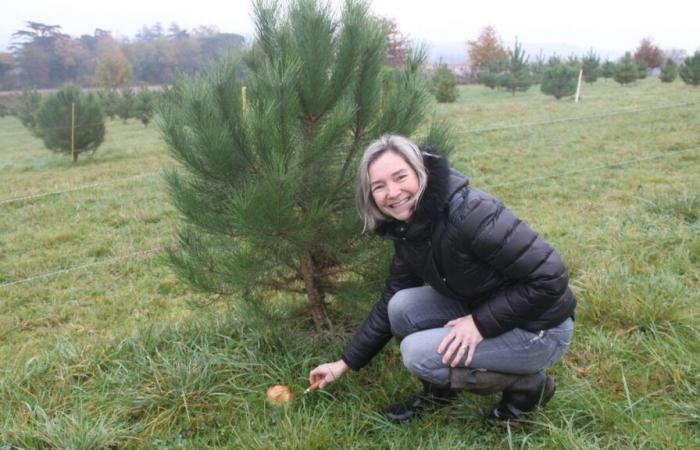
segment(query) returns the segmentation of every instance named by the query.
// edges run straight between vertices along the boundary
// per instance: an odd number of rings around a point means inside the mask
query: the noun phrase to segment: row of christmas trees
[[[41,139],[49,150],[71,155],[74,163],[78,160],[79,154],[87,152],[94,152],[103,142],[105,134],[105,119],[118,117],[125,122],[132,117],[147,126],[154,115],[157,102],[162,94],[152,91],[145,87],[136,92],[130,87],[119,89],[107,89],[92,93],[86,93],[78,86],[70,84],[54,93],[43,96],[35,90],[26,90],[18,96],[11,111],[33,135]]]
[[[558,99],[573,95],[576,90],[579,73],[582,72],[583,82],[594,83],[599,77],[612,78],[623,86],[647,77],[648,68],[643,60],[635,61],[629,51],[616,63],[609,61],[601,64],[599,57],[592,52],[580,60],[574,57],[564,60],[553,56],[545,64],[528,64],[527,57],[520,44],[516,41],[514,48],[507,59],[494,61],[476,73],[477,82],[493,89],[500,89],[513,93],[527,91],[533,84],[540,84],[541,91]],[[669,83],[675,81],[679,76],[687,84],[694,86],[700,85],[700,50],[692,56],[686,58],[679,67],[670,57],[662,67],[659,77],[661,82]],[[449,68],[443,64],[434,73],[431,80],[431,89],[439,102],[454,102],[457,97],[455,76]]]
[[[612,78],[622,85],[629,84],[639,79],[646,78],[649,69],[643,60],[635,61],[629,51],[616,63],[610,61],[600,64],[600,58],[592,52],[582,59],[570,58],[565,61],[555,57],[550,58],[545,64],[528,64],[527,58],[520,45],[516,41],[515,46],[508,59],[496,61],[475,74],[478,82],[493,89],[503,89],[510,92],[525,91],[538,82],[543,93],[559,98],[573,95],[576,90],[577,78],[582,70],[583,80],[593,84],[599,77]],[[660,80],[667,83],[673,82],[678,76],[686,83],[693,86],[700,86],[700,50],[692,56],[687,57],[679,67],[672,59],[668,59],[661,69]]]
[[[46,147],[51,150],[70,154],[76,163],[80,153],[95,151],[103,141],[105,132],[104,118],[139,119],[145,126],[150,122],[154,114],[158,94],[144,87],[136,93],[129,87],[97,91],[97,95],[90,93],[84,94],[78,86],[70,85],[43,99],[37,91],[24,91],[17,99],[15,112],[22,123],[36,136],[42,139]],[[574,58],[567,61],[552,57],[538,76],[532,72],[521,46],[516,42],[514,50],[506,64],[499,67],[492,66],[476,74],[479,82],[493,89],[505,89],[513,94],[528,90],[538,78],[542,92],[558,99],[575,94],[579,72],[582,71],[583,79],[589,83],[595,82],[599,75],[605,78],[613,78],[623,86],[646,76],[647,70],[632,59],[628,52],[617,64],[607,62],[601,66],[597,57],[591,53],[580,61]],[[679,75],[685,83],[696,86],[700,84],[700,52],[696,52],[679,67],[669,58],[660,73],[661,82],[673,82]],[[457,98],[455,78],[447,66],[441,65],[430,79],[430,90],[439,102],[454,102]]]

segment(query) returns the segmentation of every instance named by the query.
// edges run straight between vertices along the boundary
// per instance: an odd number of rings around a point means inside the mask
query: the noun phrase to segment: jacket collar
[[[442,213],[451,197],[458,191],[470,183],[464,175],[449,167],[447,159],[432,147],[422,148],[424,163],[429,176],[426,188],[410,220],[406,222],[399,221],[395,219],[388,219],[380,224],[375,231],[381,237],[394,240],[414,240],[423,239],[430,235],[432,224]]]

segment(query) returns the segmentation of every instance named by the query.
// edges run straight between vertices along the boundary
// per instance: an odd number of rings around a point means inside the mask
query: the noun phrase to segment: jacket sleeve
[[[467,200],[468,205],[462,209],[459,220],[460,238],[460,245],[504,276],[509,282],[479,304],[472,312],[473,320],[483,337],[493,337],[517,327],[539,316],[557,301],[564,293],[568,286],[568,276],[562,261],[553,248],[540,236],[501,203],[494,198],[478,198],[472,201]]]
[[[342,354],[342,360],[352,369],[356,371],[367,365],[370,361],[386,344],[392,337],[387,310],[388,302],[395,293],[403,289],[420,286],[423,284],[423,280],[415,275],[403,259],[395,252],[391,265],[389,274],[382,290],[380,300],[375,304],[368,317],[346,346]]]

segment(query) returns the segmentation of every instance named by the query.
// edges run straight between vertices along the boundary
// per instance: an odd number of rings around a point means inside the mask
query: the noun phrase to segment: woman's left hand
[[[449,321],[444,326],[451,329],[447,336],[441,342],[437,350],[441,354],[445,353],[441,361],[445,364],[450,364],[452,368],[457,366],[466,353],[467,357],[464,366],[468,366],[471,364],[476,348],[483,338],[477,328],[471,315],[469,315]]]

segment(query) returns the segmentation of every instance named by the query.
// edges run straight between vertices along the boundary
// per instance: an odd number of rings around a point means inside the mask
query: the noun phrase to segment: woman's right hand
[[[342,359],[334,362],[322,364],[313,369],[309,374],[309,380],[310,386],[319,381],[320,381],[319,389],[325,388],[326,386],[342,377],[349,369],[349,367]]]

